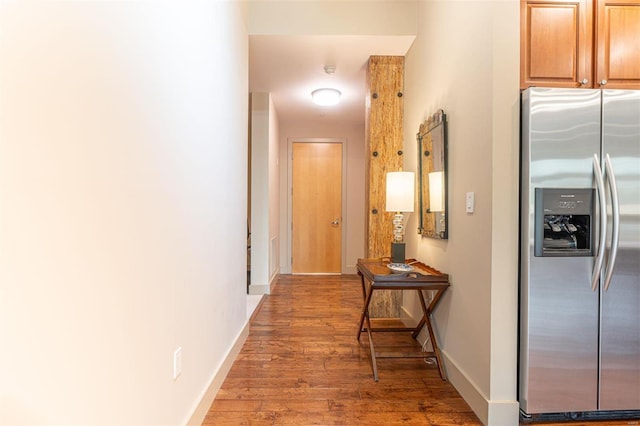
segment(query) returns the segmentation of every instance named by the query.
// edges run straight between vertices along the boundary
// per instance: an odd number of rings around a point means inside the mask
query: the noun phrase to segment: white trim
[[[259,295],[270,294],[270,290],[271,286],[268,284],[264,284],[260,285],[256,284],[250,284],[248,294],[251,295]]]
[[[418,322],[418,320],[408,311],[404,305],[401,305],[400,310],[400,320],[409,327],[412,326],[407,324],[412,324],[415,326]],[[423,340],[419,334],[416,338],[420,343],[421,345],[424,343]]]
[[[276,268],[269,280],[268,291],[269,292],[265,293],[270,295],[275,284],[276,278],[278,277],[279,273],[279,268]]]
[[[248,320],[219,368],[214,374],[207,387],[202,393],[191,415],[185,424],[188,426],[200,426],[205,418],[212,404],[232,365],[243,346],[249,334],[250,323]]]
[[[518,425],[520,414],[518,401],[491,401],[490,399],[488,409],[489,413],[488,420],[486,424],[490,426],[494,425],[498,426],[503,425]]]
[[[291,197],[292,191],[292,143],[338,143],[342,145],[342,166],[341,189],[341,273],[345,273],[346,267],[346,244],[347,214],[346,210],[347,200],[346,196],[347,190],[347,138],[299,138],[289,137],[287,140],[287,189],[286,193],[287,205],[287,221],[286,225],[287,233],[287,251],[283,271],[285,273],[292,271],[292,266],[291,262],[292,254],[292,231],[291,227],[292,221],[292,201]]]
[[[343,269],[343,274],[351,274],[349,275],[357,274],[357,269],[356,265],[346,265]]]
[[[475,413],[484,425],[493,426],[503,426],[510,425],[517,426],[519,423],[519,403],[515,400],[491,400],[481,391],[474,381],[470,379],[454,360],[452,359],[446,351],[441,350],[441,354],[444,361],[445,369],[449,381],[455,388]]]
[[[459,366],[450,356],[446,351],[441,349],[441,355],[443,360],[448,381],[450,382],[475,413],[483,424],[487,425],[489,399],[482,392],[472,379],[471,380]]]
[[[274,283],[276,279],[279,274],[279,269],[276,269],[269,279],[269,284],[249,284],[248,295],[262,295],[267,294],[267,295],[271,294],[271,290],[273,289]]]
[[[290,275],[303,276],[339,276],[342,274],[340,273],[293,273]]]
[[[446,350],[440,348],[443,362],[448,380],[454,387],[478,417],[483,424],[490,426],[494,425],[499,426],[517,426],[519,421],[519,405],[518,401],[502,400],[493,401],[489,399],[449,355]],[[403,304],[401,308],[401,320],[409,327],[416,325],[419,319],[412,315]],[[426,337],[426,333],[423,328],[417,338],[420,344],[424,344]]]

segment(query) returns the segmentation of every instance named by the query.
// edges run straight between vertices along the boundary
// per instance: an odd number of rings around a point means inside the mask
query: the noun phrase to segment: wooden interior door
[[[292,150],[292,273],[306,274],[341,273],[342,219],[342,144],[327,142],[293,142]]]

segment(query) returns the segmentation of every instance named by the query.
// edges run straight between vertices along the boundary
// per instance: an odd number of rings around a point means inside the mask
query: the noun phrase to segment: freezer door
[[[521,410],[530,414],[597,410],[598,387],[598,293],[591,290],[591,276],[594,265],[594,256],[570,257],[536,257],[534,251],[535,188],[594,188],[593,156],[600,152],[600,138],[601,96],[599,90],[534,88],[523,91],[522,118],[521,248],[520,283],[520,351],[519,398]]]
[[[601,321],[601,365],[600,410],[623,410],[640,409],[640,91],[603,90],[603,159],[609,154],[617,186],[619,205],[619,244],[611,282],[607,291],[602,288]],[[612,234],[613,216],[609,198],[608,219],[608,235]],[[611,248],[609,244],[607,252],[610,262]]]

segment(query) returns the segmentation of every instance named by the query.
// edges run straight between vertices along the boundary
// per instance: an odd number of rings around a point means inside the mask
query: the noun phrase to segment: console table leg
[[[358,331],[357,338],[359,342],[360,336],[363,330],[363,326],[366,318],[367,324],[367,330],[371,329],[370,328],[370,321],[368,311],[368,307],[370,303],[372,296],[373,291],[371,290],[367,295],[363,295],[365,299],[363,309],[361,315]],[[370,331],[369,334],[370,336]]]
[[[424,296],[421,290],[418,290],[420,302],[422,307],[423,313],[423,317],[420,323],[426,324],[428,333],[436,360],[439,371],[440,376],[442,380],[446,381],[446,374],[442,362],[441,356],[430,319],[430,312],[427,308],[425,301]],[[415,333],[419,332],[418,328]]]
[[[367,330],[369,342],[370,356],[374,379],[378,383],[378,375],[376,358],[374,345],[373,342],[370,321],[368,315],[366,320],[367,324]]]

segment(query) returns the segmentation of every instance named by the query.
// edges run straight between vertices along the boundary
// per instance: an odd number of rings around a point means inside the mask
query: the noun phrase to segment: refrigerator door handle
[[[606,238],[606,197],[604,185],[604,181],[599,159],[598,154],[594,154],[593,159],[593,165],[598,195],[600,215],[598,250],[595,265],[592,274],[591,288],[595,293],[598,283],[602,269],[604,257]]]
[[[619,206],[618,191],[612,164],[609,154],[607,152],[605,159],[605,171],[611,195],[612,211],[612,229],[611,248],[606,270],[604,282],[604,290],[607,291],[611,282],[616,259],[619,241],[619,223],[620,219]]]

